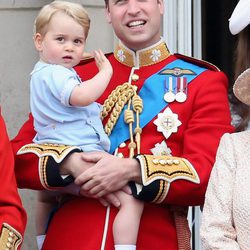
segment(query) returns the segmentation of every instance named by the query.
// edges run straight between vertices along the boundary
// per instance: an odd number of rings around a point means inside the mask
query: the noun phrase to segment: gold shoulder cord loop
[[[136,113],[136,127],[134,131],[135,135],[135,139],[137,146],[137,154],[140,154],[141,137],[142,129],[140,127],[140,115],[143,110],[143,102],[141,98],[137,94],[133,96],[132,100],[133,108]]]
[[[133,158],[135,148],[137,148],[137,155],[140,151],[141,134],[142,130],[140,126],[139,116],[143,109],[143,103],[141,98],[136,94],[137,87],[134,86],[126,82],[122,85],[120,85],[114,90],[111,93],[107,99],[104,103],[103,108],[101,116],[103,120],[110,112],[110,116],[104,128],[107,135],[110,135],[119,117],[124,106],[128,103],[128,107],[124,114],[124,119],[125,123],[127,123],[129,127],[130,139],[129,147],[130,153],[129,157]],[[135,133],[135,141],[134,143],[133,133],[134,111],[136,115],[136,127],[134,131]],[[131,110],[131,102],[133,107],[133,110]]]

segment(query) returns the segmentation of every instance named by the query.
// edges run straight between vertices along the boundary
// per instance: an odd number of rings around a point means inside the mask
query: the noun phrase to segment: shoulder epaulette
[[[173,54],[179,59],[185,60],[186,61],[197,65],[208,69],[214,71],[221,71],[218,67],[211,63],[206,61],[202,60],[187,56],[177,53]]]

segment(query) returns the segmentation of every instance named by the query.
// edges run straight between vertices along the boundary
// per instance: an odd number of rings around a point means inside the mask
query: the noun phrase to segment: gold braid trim
[[[133,134],[133,129],[132,131],[133,127],[134,119],[134,114],[132,110],[130,110],[131,106],[131,100],[130,98],[128,105],[128,107],[124,114],[124,119],[125,123],[127,123],[129,127],[130,141],[129,145],[128,146],[129,150],[130,154],[129,152],[129,156],[131,159],[134,155],[134,151],[136,147],[136,145],[134,141]]]
[[[198,174],[195,169],[192,165],[187,159],[178,157],[168,156],[164,156],[142,155],[138,155],[136,158],[140,161],[142,176],[143,185],[146,186],[156,180],[163,180],[169,183],[173,182],[180,179],[189,181],[195,183],[200,183],[200,180]]]
[[[121,94],[116,103],[112,111],[111,112],[110,116],[107,123],[106,122],[105,128],[105,132],[109,135],[110,135],[120,115],[122,110],[125,105],[130,99],[133,95],[133,90],[129,89],[124,93],[121,93]]]
[[[132,99],[133,108],[136,113],[136,128],[134,130],[135,135],[135,139],[137,146],[137,154],[140,154],[140,150],[141,138],[142,129],[140,127],[140,121],[139,117],[141,113],[143,110],[143,102],[141,98],[137,95],[134,95]]]
[[[160,186],[158,192],[158,193],[155,198],[152,202],[153,203],[158,203],[158,204],[162,203],[165,199],[169,190],[170,186],[170,183],[167,182],[163,180],[160,180]]]
[[[1,232],[0,237],[0,250],[17,250],[22,241],[22,235],[15,229],[8,224],[7,223],[3,223]]]
[[[16,155],[19,155],[29,153],[33,153],[37,155],[40,159],[41,158],[45,156],[49,156],[53,157],[56,162],[58,163],[62,162],[65,157],[72,151],[76,149],[79,149],[80,151],[80,148],[76,146],[71,146],[55,144],[42,144],[30,143],[32,144],[27,144],[20,148]]]
[[[46,189],[50,189],[50,187],[47,180],[46,170],[47,164],[49,157],[50,156],[44,156],[40,158],[39,159],[39,169],[40,179],[42,184]]]
[[[143,103],[141,98],[136,94],[137,87],[130,84],[126,82],[122,85],[117,86],[116,90],[113,90],[107,99],[104,103],[103,108],[101,116],[103,120],[110,112],[110,116],[104,128],[105,132],[109,135],[111,134],[114,127],[117,121],[120,116],[122,110],[128,102],[128,107],[124,114],[124,119],[125,123],[127,123],[129,127],[130,139],[129,150],[130,148],[130,157],[133,157],[135,148],[137,147],[137,153],[141,152],[140,151],[140,137],[142,129],[140,127],[139,116],[143,109]],[[132,129],[134,121],[134,116],[133,109],[136,114],[136,118],[135,139],[136,143],[134,142],[133,133]],[[133,110],[131,110],[131,104],[132,102]]]
[[[103,105],[103,109],[101,113],[101,115],[102,119],[103,119],[108,116],[108,115],[112,108],[113,108],[120,97],[121,93],[122,93],[131,87],[131,85],[127,82],[122,85],[117,86],[115,90],[114,89],[105,101]]]

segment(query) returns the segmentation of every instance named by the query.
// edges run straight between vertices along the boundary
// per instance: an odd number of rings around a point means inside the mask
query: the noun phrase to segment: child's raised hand
[[[101,50],[100,49],[95,51],[94,52],[94,56],[96,64],[100,72],[101,71],[106,71],[108,73],[112,74],[113,72],[112,66],[109,61]]]

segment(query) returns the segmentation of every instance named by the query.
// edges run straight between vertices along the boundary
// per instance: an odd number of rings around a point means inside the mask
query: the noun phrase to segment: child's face
[[[79,24],[71,17],[64,13],[56,13],[52,18],[48,25],[46,34],[43,36],[39,33],[35,35],[35,44],[38,51],[40,55],[40,59],[47,63],[61,65],[67,68],[71,68],[78,64],[82,58],[85,42],[85,35],[83,27]]]

